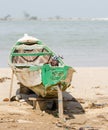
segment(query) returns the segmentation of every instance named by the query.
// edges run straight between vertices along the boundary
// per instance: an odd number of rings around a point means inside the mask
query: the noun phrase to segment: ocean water
[[[46,20],[41,21],[37,21],[19,20],[15,20],[13,21],[0,21],[0,67],[8,67],[8,58],[12,47],[19,38],[20,38],[26,33],[32,36],[36,37],[42,41],[47,45],[58,55],[63,56],[65,64],[69,65],[73,67],[99,67],[108,66],[108,21],[102,20],[93,20],[95,21],[87,20],[83,21],[79,20],[73,21],[72,20],[68,21],[64,20],[60,21],[61,20],[55,21],[44,21]]]

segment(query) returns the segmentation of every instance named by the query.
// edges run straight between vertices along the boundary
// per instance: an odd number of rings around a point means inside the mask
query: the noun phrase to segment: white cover
[[[17,41],[19,42],[26,43],[24,42],[28,42],[31,43],[29,42],[34,43],[37,41],[40,41],[36,38],[31,36],[28,36],[28,34],[24,34],[24,37],[21,38]]]

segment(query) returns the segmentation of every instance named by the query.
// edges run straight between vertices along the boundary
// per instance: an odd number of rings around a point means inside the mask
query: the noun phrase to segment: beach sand
[[[64,99],[69,100],[71,101],[65,102],[64,103],[64,121],[62,121],[58,118],[57,117],[57,111],[40,111],[38,107],[35,111],[33,108],[33,106],[26,102],[22,101],[15,101],[11,102],[7,101],[3,101],[4,99],[9,98],[10,85],[11,81],[11,69],[9,68],[1,68],[0,71],[0,130],[32,130],[43,130],[41,129],[48,130],[108,130],[108,68],[106,67],[77,67],[73,69],[77,70],[76,71],[73,76],[72,83],[72,85],[68,88],[66,92],[63,93]],[[16,83],[18,82],[15,76],[14,75],[14,79],[12,92],[12,96],[16,95],[17,89],[18,91],[19,85]]]

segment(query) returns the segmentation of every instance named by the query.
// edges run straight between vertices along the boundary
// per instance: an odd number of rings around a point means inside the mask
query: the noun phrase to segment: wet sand
[[[9,98],[10,85],[11,79],[11,69],[7,68],[1,68],[0,71],[0,129],[7,130],[39,130],[45,129],[46,130],[99,130],[107,130],[108,128],[108,68],[106,67],[81,67],[77,68],[73,68],[77,71],[73,74],[72,85],[68,88],[66,92],[63,93],[64,99],[69,100],[71,101],[64,102],[64,118],[66,118],[62,121],[58,118],[57,114],[58,114],[56,110],[51,111],[51,110],[42,111],[38,108],[34,111],[33,106],[26,102],[22,101],[13,101],[15,102],[2,101],[6,98]],[[16,95],[16,92],[19,87],[20,86],[16,83],[18,82],[15,76],[14,75],[14,79],[12,92],[12,96]]]

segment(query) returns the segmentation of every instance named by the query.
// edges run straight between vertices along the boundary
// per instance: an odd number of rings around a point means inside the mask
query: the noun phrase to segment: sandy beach
[[[4,101],[5,98],[9,98],[10,85],[11,81],[11,69],[9,68],[1,68],[0,71],[0,130],[32,130],[43,130],[41,129],[48,130],[107,130],[108,128],[108,67],[75,67],[76,72],[74,73],[72,81],[72,85],[68,88],[66,92],[63,93],[64,99],[71,100],[67,102],[64,102],[64,121],[61,122],[57,116],[57,111],[42,111],[38,108],[34,111],[33,106],[26,102],[22,101],[15,101],[11,102],[7,101]],[[19,87],[18,82],[15,76],[14,75],[14,79],[12,92],[12,96],[16,95],[17,90]]]

